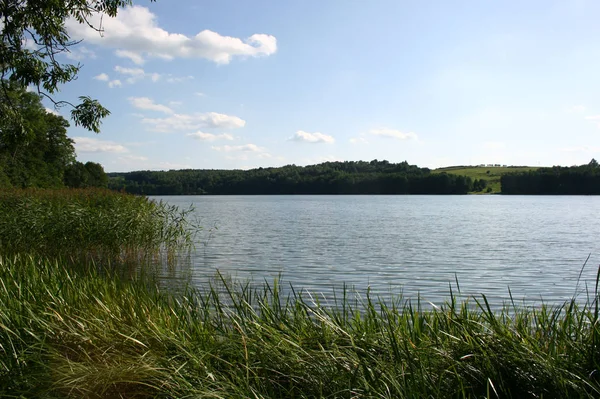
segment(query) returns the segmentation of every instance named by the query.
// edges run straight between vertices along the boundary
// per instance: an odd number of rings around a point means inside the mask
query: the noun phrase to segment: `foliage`
[[[61,56],[69,52],[71,48],[79,43],[70,38],[64,23],[69,19],[73,19],[82,24],[86,24],[101,33],[103,27],[91,25],[90,18],[94,13],[101,13],[113,18],[120,8],[132,4],[131,0],[54,0],[50,1],[31,0],[27,1],[0,1],[0,27],[2,35],[0,46],[1,90],[6,92],[9,85],[6,79],[23,87],[34,86],[41,95],[53,101],[56,106],[72,105],[71,116],[76,125],[80,125],[91,131],[99,132],[101,119],[109,115],[109,111],[102,107],[98,101],[82,95],[79,104],[73,105],[63,101],[57,101],[52,97],[59,89],[60,85],[70,82],[76,79],[81,66],[61,62]],[[18,107],[10,102],[2,102],[0,106],[0,120],[10,119],[14,124],[22,124],[27,120]]]
[[[68,122],[63,118],[46,111],[42,105],[38,95],[27,91],[23,88],[15,84],[10,84],[4,93],[0,93],[0,105],[9,102],[18,107],[23,118],[22,123],[16,123],[11,119],[0,119],[0,176],[0,181],[5,180],[3,186],[26,187],[61,187],[63,183],[64,168],[75,160],[75,154],[72,140],[67,137]]]
[[[0,120],[0,188],[14,187],[59,188],[65,185],[72,187],[106,187],[108,179],[101,165],[89,161],[85,164],[75,161],[75,153],[73,142],[67,135],[68,122],[62,117],[47,111],[43,106],[39,95],[27,91],[16,83],[10,83],[0,95],[0,103],[9,102],[18,108],[23,119],[22,123],[16,123],[11,118]]]
[[[65,186],[73,188],[99,187],[106,188],[108,184],[108,178],[103,168],[99,163],[87,162],[85,164],[76,161],[65,168],[64,179]]]
[[[0,190],[0,254],[30,253],[77,258],[109,259],[155,251],[161,247],[176,248],[191,244],[195,226],[187,222],[185,217],[190,211],[181,211],[164,203],[157,203],[146,198],[102,189],[81,189],[43,190],[30,189],[26,190]]]
[[[524,171],[532,171],[537,169],[536,167],[518,166],[455,166],[453,167],[440,168],[432,171],[434,173],[444,173],[461,175],[469,177],[473,180],[475,185],[475,180],[482,180],[486,182],[483,190],[477,190],[473,188],[473,192],[483,191],[493,193],[501,193],[501,186],[500,181],[502,176],[506,174]]]
[[[403,162],[395,164],[384,161],[374,160],[370,162],[326,162],[321,164],[303,167],[292,165],[276,168],[259,168],[246,171],[238,170],[187,170],[158,172],[148,171],[109,174],[109,187],[133,193],[152,195],[187,194],[195,195],[200,194],[465,194],[472,190],[472,180],[467,177],[448,174],[432,174],[430,170]]]
[[[178,297],[142,280],[129,281],[83,266],[66,268],[62,263],[37,257],[0,257],[0,397],[172,398],[197,397],[313,398],[317,397],[356,398],[497,398],[597,398],[600,394],[598,374],[600,328],[594,298],[585,306],[570,300],[564,306],[527,309],[511,305],[494,312],[488,307],[485,296],[475,303],[458,303],[450,290],[450,299],[444,306],[428,310],[400,299],[387,304],[367,296],[365,300],[353,299],[345,291],[332,307],[324,306],[297,293],[284,297],[277,283],[260,289],[223,284],[206,291],[190,291]]]
[[[569,195],[600,195],[600,167],[594,158],[589,164],[570,167],[564,167],[556,166],[549,168],[540,168],[534,171],[515,173],[502,176],[502,194],[509,194]]]

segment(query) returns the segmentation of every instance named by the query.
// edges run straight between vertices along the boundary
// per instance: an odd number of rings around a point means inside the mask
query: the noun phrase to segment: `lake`
[[[194,286],[203,287],[219,273],[236,281],[273,282],[278,276],[283,283],[330,298],[333,290],[339,292],[344,285],[364,294],[368,288],[375,295],[402,294],[404,298],[417,299],[438,304],[449,298],[449,283],[456,293],[456,279],[464,296],[484,293],[495,305],[509,299],[509,287],[515,300],[522,304],[559,303],[572,297],[577,290],[585,300],[586,284],[592,292],[600,259],[598,240],[600,236],[600,197],[572,196],[489,196],[184,196],[150,197],[186,208],[192,204],[204,230],[199,236],[186,273],[163,275],[164,280],[188,278]],[[589,253],[590,258],[577,285],[578,277]]]

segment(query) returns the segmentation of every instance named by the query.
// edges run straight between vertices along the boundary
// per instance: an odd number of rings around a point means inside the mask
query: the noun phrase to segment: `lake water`
[[[277,278],[298,290],[303,289],[329,297],[334,289],[339,292],[344,283],[362,294],[369,288],[375,295],[403,294],[404,298],[418,298],[438,304],[449,297],[449,283],[456,292],[456,278],[463,295],[485,294],[495,305],[509,299],[509,287],[515,300],[521,303],[559,303],[572,297],[577,289],[585,300],[586,284],[593,292],[600,255],[600,197],[569,196],[290,196],[176,196],[151,198],[184,207],[193,206],[204,230],[198,237],[186,275],[196,287],[204,287],[218,272],[237,281],[272,282]],[[590,252],[591,256],[577,286],[578,276]],[[178,275],[164,275],[165,279],[182,277]],[[208,233],[213,225],[219,229]]]

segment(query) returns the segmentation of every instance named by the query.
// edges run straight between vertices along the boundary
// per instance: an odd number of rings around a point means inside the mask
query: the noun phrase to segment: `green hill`
[[[491,188],[491,193],[501,193],[500,179],[502,175],[509,173],[534,170],[538,169],[537,167],[519,166],[450,166],[452,167],[439,168],[432,171],[434,173],[441,173],[445,172],[451,174],[462,175],[470,177],[474,180],[477,179],[481,179],[486,180],[489,188]]]

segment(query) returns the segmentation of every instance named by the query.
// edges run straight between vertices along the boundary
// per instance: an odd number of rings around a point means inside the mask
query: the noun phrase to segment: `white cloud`
[[[108,84],[109,88],[120,87],[122,86],[122,82],[120,80],[116,79],[115,80],[111,80]]]
[[[370,135],[393,138],[401,140],[416,140],[418,139],[417,135],[413,132],[404,133],[398,130],[386,128],[379,128],[377,129],[371,129],[369,132]]]
[[[200,92],[195,92],[195,95],[202,97],[206,96],[205,95],[204,93]]]
[[[226,140],[230,141],[234,140],[234,137],[230,134],[225,133],[216,135],[215,134],[200,132],[202,131],[197,131],[199,132],[188,134],[187,136],[198,140],[205,141]]]
[[[194,77],[190,75],[183,77],[169,77],[165,80],[169,83],[179,83],[191,80],[195,79],[194,78]]]
[[[352,144],[369,144],[369,143],[366,139],[362,137],[357,137],[359,138],[350,138],[349,141]]]
[[[175,113],[168,107],[164,105],[154,103],[152,99],[145,97],[129,97],[128,99],[133,106],[139,109],[154,111],[161,112],[169,114]]]
[[[95,52],[91,50],[90,50],[84,46],[82,46],[77,48],[73,49],[66,53],[66,57],[72,60],[79,61],[84,60],[82,59],[89,58],[93,59],[97,58]]]
[[[224,36],[209,30],[202,31],[196,35],[189,37],[183,34],[168,32],[158,26],[156,16],[145,7],[139,6],[132,6],[121,9],[115,18],[110,18],[96,14],[90,17],[91,23],[95,26],[102,26],[103,31],[102,35],[87,26],[72,19],[67,21],[66,26],[71,36],[75,39],[82,38],[92,43],[117,49],[117,56],[128,58],[138,64],[143,64],[145,56],[167,59],[180,58],[204,58],[219,64],[228,64],[233,57],[250,57],[267,56],[275,53],[277,49],[277,41],[275,37],[267,34],[255,34],[243,40],[235,37]]]
[[[45,111],[48,113],[58,116],[60,116],[60,115],[55,109],[47,108],[46,106]]]
[[[93,79],[101,81],[109,81],[109,76],[105,73],[101,73],[93,78]]]
[[[169,105],[173,107],[181,106],[184,103],[180,101],[169,101]]]
[[[131,84],[135,83],[140,80],[148,78],[153,82],[157,82],[161,79],[162,75],[158,73],[149,73],[145,71],[141,68],[128,68],[120,66],[115,66],[114,70],[118,73],[124,75],[129,76],[126,81]]]
[[[77,152],[82,153],[88,152],[95,153],[101,152],[106,153],[123,153],[128,152],[127,148],[120,144],[110,141],[98,140],[100,139],[85,137],[74,137],[73,139],[75,143],[74,145]]]
[[[122,58],[127,58],[134,62],[134,63],[138,65],[142,65],[145,61],[141,55],[127,50],[125,50],[119,49],[115,51],[115,55]]]
[[[570,113],[582,113],[586,111],[587,109],[587,107],[583,105],[574,105],[568,108],[567,107],[567,112]]]
[[[218,147],[216,146],[212,146],[211,148],[216,151],[225,152],[265,152],[265,149],[254,144],[244,144],[246,145],[232,146],[226,145]]]
[[[128,75],[136,77],[142,77],[146,74],[145,73],[144,69],[140,68],[127,68],[119,66],[115,66],[114,69],[117,72],[121,74]]]
[[[160,132],[166,132],[186,130],[191,131],[206,128],[222,128],[227,129],[240,128],[245,126],[246,122],[241,118],[234,116],[212,112],[207,113],[185,114],[174,114],[165,118],[143,118],[141,122],[151,126],[150,130]]]
[[[295,133],[289,140],[295,141],[313,143],[328,143],[330,144],[335,142],[335,140],[332,136],[320,133],[320,132],[311,133],[302,131],[300,130]]]

